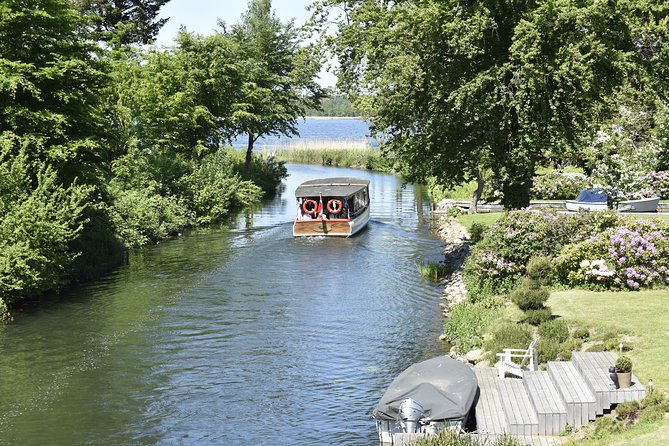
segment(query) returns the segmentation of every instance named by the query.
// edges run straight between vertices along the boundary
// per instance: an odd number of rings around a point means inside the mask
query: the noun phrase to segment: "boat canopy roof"
[[[336,178],[329,178],[310,180],[303,183],[296,189],[295,195],[297,198],[310,197],[315,197],[321,195],[326,196],[347,197],[354,194],[361,189],[369,187],[370,180],[347,177],[338,177]]]
[[[474,401],[478,386],[476,376],[469,365],[448,356],[440,356],[412,365],[396,377],[380,401],[373,413],[374,418],[381,420],[397,420],[401,402],[407,398],[411,398],[418,402],[424,409],[427,417],[433,420],[456,420],[464,418],[469,412]]]
[[[599,189],[582,189],[575,201],[590,203],[607,202],[608,194],[607,192]]]

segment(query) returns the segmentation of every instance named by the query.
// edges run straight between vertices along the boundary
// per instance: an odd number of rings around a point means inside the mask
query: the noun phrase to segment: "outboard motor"
[[[414,433],[418,432],[418,423],[420,419],[424,418],[425,414],[423,407],[415,400],[411,398],[407,398],[400,403],[399,410],[399,415],[403,429],[405,433]]]

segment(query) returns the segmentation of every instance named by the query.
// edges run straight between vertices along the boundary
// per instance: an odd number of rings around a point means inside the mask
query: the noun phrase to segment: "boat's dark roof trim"
[[[310,180],[303,183],[296,189],[295,195],[297,198],[308,197],[327,196],[346,197],[354,194],[360,190],[369,186],[370,181],[365,179],[346,177],[339,177],[335,178],[329,178]]]

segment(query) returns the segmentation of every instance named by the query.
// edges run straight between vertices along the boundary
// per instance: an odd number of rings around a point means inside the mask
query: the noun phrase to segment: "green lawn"
[[[667,312],[669,301],[669,289],[632,292],[590,292],[579,290],[553,292],[548,302],[555,314],[585,326],[618,328],[635,336],[634,349],[628,354],[634,362],[634,372],[643,382],[652,377],[657,388],[669,391],[669,316]]]
[[[474,222],[480,224],[491,225],[505,213],[501,212],[491,212],[489,213],[467,214],[463,214],[457,217],[458,222],[464,226],[469,230]]]
[[[633,371],[645,385],[651,377],[658,391],[669,392],[669,315],[667,311],[669,300],[669,290],[652,290],[637,292],[590,292],[579,290],[553,292],[548,302],[555,314],[581,326],[607,328],[621,330],[634,336],[633,350],[628,353],[634,364]],[[656,424],[635,426],[622,434],[597,440],[581,441],[578,445],[664,445],[669,444],[669,420],[665,420]]]

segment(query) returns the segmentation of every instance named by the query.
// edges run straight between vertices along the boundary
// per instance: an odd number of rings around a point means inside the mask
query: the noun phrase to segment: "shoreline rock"
[[[434,217],[436,232],[444,243],[443,251],[444,257],[444,263],[450,267],[452,271],[447,278],[442,280],[443,287],[442,306],[444,316],[449,317],[451,306],[465,300],[467,296],[467,292],[463,277],[463,266],[466,259],[469,254],[469,240],[470,236],[466,228],[458,222],[456,218],[446,215],[448,212],[448,207],[453,207],[447,202],[440,202],[438,206],[441,212]],[[446,210],[444,213],[444,206],[446,206]]]
[[[447,201],[442,201],[437,205],[438,213],[434,218],[437,235],[444,241],[444,263],[452,268],[452,273],[442,281],[443,285],[443,291],[441,307],[442,315],[447,319],[450,315],[452,306],[461,302],[467,298],[467,291],[463,276],[464,263],[470,251],[469,241],[470,235],[465,227],[459,223],[455,217],[449,216],[449,209],[457,206]],[[481,367],[489,364],[484,358],[485,351],[481,349],[475,349],[464,354],[458,354],[453,346],[448,354],[452,357],[475,366]],[[442,335],[439,339],[446,342],[446,336]]]

